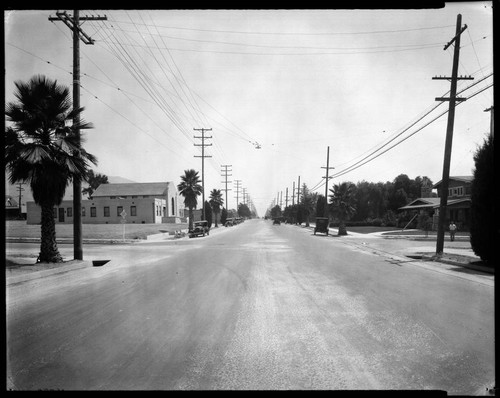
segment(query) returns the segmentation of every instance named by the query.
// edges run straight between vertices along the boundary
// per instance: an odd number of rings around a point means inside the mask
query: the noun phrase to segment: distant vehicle
[[[189,238],[202,235],[202,236],[209,235],[209,231],[210,229],[208,226],[208,221],[204,220],[200,221],[195,221],[191,230],[189,230],[188,234]]]
[[[281,219],[279,218],[274,218],[273,221],[273,225],[280,225],[281,223]]]
[[[314,229],[314,236],[318,232],[329,234],[329,219],[327,218],[321,217],[317,217],[316,220],[316,225]]]
[[[234,225],[234,221],[233,218],[227,218],[225,223],[224,225],[225,227],[229,227]]]
[[[235,224],[239,224],[243,222],[245,220],[241,217],[236,217],[235,220]]]

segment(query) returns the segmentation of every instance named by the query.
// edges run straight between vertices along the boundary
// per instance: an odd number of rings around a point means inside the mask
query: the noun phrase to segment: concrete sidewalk
[[[458,266],[490,274],[494,274],[494,268],[484,266],[480,264],[481,260],[474,252],[470,246],[457,249],[446,247],[442,256],[435,256],[435,248],[436,237],[432,236],[408,234],[408,235],[401,234],[391,235],[391,232],[402,232],[398,229],[393,231],[386,231],[370,233],[358,233],[347,230],[348,235],[341,238],[365,241],[369,242],[375,240],[402,240],[421,241],[424,245],[417,247],[407,247],[402,255],[416,260],[435,263],[436,262],[445,264]],[[455,236],[455,242],[469,242],[471,237],[465,236]],[[338,228],[329,228],[329,235],[337,236],[338,232]],[[309,229],[314,230],[315,223],[310,223]]]

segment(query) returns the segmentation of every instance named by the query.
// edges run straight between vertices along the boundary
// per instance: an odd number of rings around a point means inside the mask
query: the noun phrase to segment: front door
[[[65,221],[64,212],[64,208],[59,208],[59,222],[63,222]]]

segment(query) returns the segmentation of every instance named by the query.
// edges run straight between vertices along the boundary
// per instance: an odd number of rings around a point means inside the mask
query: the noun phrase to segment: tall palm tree
[[[305,218],[306,227],[310,227],[310,221],[309,219],[311,214],[315,213],[315,206],[317,195],[310,193],[308,188],[306,184],[303,184],[302,192],[302,196],[300,200],[300,206],[303,214]]]
[[[222,206],[223,206],[224,200],[223,201],[221,190],[215,189],[213,189],[210,193],[210,198],[209,202],[212,208],[213,212],[215,216],[215,227],[218,227],[217,220],[219,214],[220,214]]]
[[[89,168],[89,162],[96,164],[96,158],[85,151],[75,133],[76,129],[92,128],[91,124],[83,122],[71,123],[74,118],[82,112],[84,108],[72,109],[71,97],[69,88],[60,85],[55,81],[40,75],[32,77],[28,82],[15,81],[17,102],[11,102],[6,105],[5,112],[6,120],[12,124],[6,129],[5,160],[11,183],[25,182],[29,184],[35,203],[41,207],[41,242],[40,253],[37,262],[61,262],[62,258],[57,247],[53,209],[61,203],[67,186],[74,180],[84,180]]]
[[[334,184],[333,188],[330,190],[331,194],[329,195],[330,199],[330,212],[339,219],[339,224],[338,235],[347,235],[345,221],[354,215],[356,210],[355,205],[355,193],[354,191],[356,187],[353,183],[347,182],[339,184]]]
[[[197,171],[192,169],[184,171],[184,175],[181,176],[181,183],[179,183],[177,187],[180,193],[184,198],[184,202],[185,206],[189,208],[189,229],[191,230],[193,227],[194,210],[197,205],[197,198],[202,192],[202,186],[200,183],[200,178]]]

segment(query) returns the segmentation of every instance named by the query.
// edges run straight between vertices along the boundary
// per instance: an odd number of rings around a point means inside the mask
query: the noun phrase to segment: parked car
[[[316,219],[316,225],[314,229],[314,234],[315,236],[317,231],[318,232],[326,233],[327,236],[329,233],[329,220],[328,218],[318,217]]]
[[[281,223],[281,219],[279,218],[274,218],[273,221],[273,225],[280,225]]]
[[[225,227],[232,226],[234,225],[234,221],[233,218],[227,218],[225,224],[224,223]]]
[[[189,230],[188,234],[189,238],[202,235],[202,236],[209,235],[209,231],[210,229],[208,226],[208,221],[204,220],[200,221],[195,221],[191,230]]]

